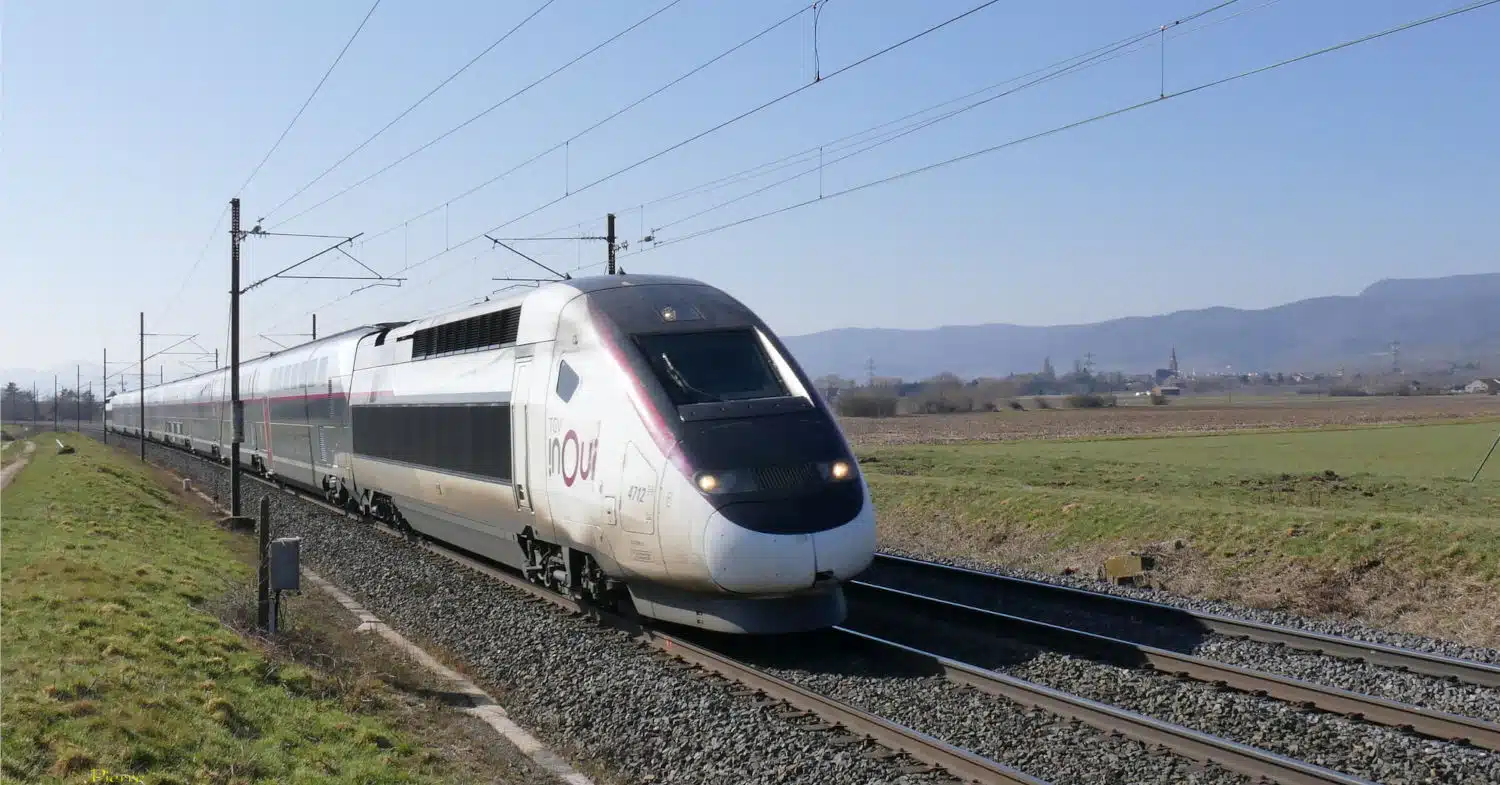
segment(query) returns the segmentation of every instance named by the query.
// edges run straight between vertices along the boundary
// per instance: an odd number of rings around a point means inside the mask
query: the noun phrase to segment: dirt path
[[[29,440],[25,442],[24,451],[21,457],[12,463],[4,467],[0,472],[0,490],[9,484],[12,478],[25,466],[35,449],[35,444]]]

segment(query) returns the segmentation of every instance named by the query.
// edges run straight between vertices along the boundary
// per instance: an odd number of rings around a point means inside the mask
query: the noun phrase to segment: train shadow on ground
[[[917,659],[891,656],[874,645],[836,629],[800,633],[748,636],[693,631],[673,632],[718,653],[763,670],[846,676],[885,678],[910,678],[924,676],[942,676],[942,670]]]
[[[897,561],[874,564],[857,580],[874,586],[845,593],[867,596],[888,610],[899,605],[914,614],[943,616],[952,619],[967,616],[968,623],[994,631],[1011,626],[1002,618],[982,620],[976,616],[913,601],[907,594],[925,595],[965,605],[1002,616],[1012,616],[1172,651],[1190,654],[1217,635],[1190,612],[1162,604],[1123,605],[1117,596],[1059,587],[1032,581],[1008,582],[977,572],[916,571]],[[894,590],[882,593],[877,587]]]
[[[896,648],[848,632],[855,628],[766,636],[740,636],[698,631],[672,631],[693,642],[748,665],[773,672],[884,679],[943,678],[945,669],[928,655],[935,654],[986,669],[1001,671],[1021,665],[1037,656],[1040,650],[1027,646],[991,641],[966,640],[950,635],[913,640],[909,637],[872,635],[865,629],[857,631],[910,648]]]

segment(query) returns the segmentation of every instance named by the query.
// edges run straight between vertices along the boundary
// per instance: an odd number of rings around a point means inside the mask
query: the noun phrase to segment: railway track
[[[946,681],[1097,729],[1110,736],[1124,736],[1162,752],[1221,767],[1248,779],[1307,785],[1313,783],[1369,783],[1364,779],[982,667],[931,649],[930,642],[951,639],[956,628],[974,645],[1009,638],[1131,667],[1146,668],[1348,716],[1446,740],[1463,740],[1492,751],[1500,746],[1500,729],[1482,722],[1253,671],[1165,649],[1006,614],[886,585],[900,581],[942,583],[921,561],[882,555],[866,580],[853,581],[847,589],[852,611],[848,624],[830,633],[827,644],[841,650],[860,650],[905,668],[942,676]],[[1039,779],[998,761],[857,706],[833,690],[815,689],[778,675],[733,652],[743,644],[709,636],[684,635],[645,625],[630,616],[605,613],[536,585],[489,561],[422,539],[419,546],[573,613],[629,633],[641,645],[682,664],[677,667],[714,674],[740,686],[731,693],[777,710],[777,717],[830,733],[834,742],[875,758],[903,756],[917,762],[899,769],[907,773],[937,770],[964,782],[1045,784]],[[247,475],[335,515],[355,516],[299,490]],[[965,591],[979,591],[981,573],[948,568],[943,575],[964,573]],[[385,535],[413,539],[382,524],[375,525]],[[1095,594],[1067,588],[1065,597]],[[1190,612],[1170,607],[1177,619]],[[906,572],[893,574],[891,563]]]
[[[1079,616],[1093,616],[1113,620],[1112,629],[1129,628],[1131,632],[1115,636],[1164,649],[1184,648],[1184,643],[1210,635],[1264,643],[1483,687],[1500,688],[1500,666],[1196,611],[1170,605],[881,553],[860,579],[865,583],[944,599],[953,602],[1067,626],[1080,624]]]
[[[1110,735],[1122,735],[1152,747],[1179,755],[1198,762],[1215,764],[1254,781],[1267,781],[1292,785],[1369,785],[1367,780],[1127,710],[1005,674],[857,629],[855,624],[837,627],[828,633],[827,648],[846,654],[858,653],[905,673],[940,675],[949,682],[1027,707],[1035,707],[1065,721],[1076,721]]]
[[[901,640],[966,639],[955,643],[960,648],[979,651],[999,640],[1023,643],[1128,668],[1152,670],[1294,704],[1452,742],[1475,745],[1492,751],[1500,750],[1500,726],[1482,720],[1445,713],[1220,662],[1046,622],[1001,613],[855,579],[844,587],[852,613],[846,627]]]
[[[782,719],[817,718],[812,728],[836,733],[835,743],[854,745],[871,740],[892,753],[905,753],[922,764],[899,769],[907,774],[941,769],[963,781],[1009,785],[1048,785],[1045,781],[856,708],[844,702],[793,684],[684,636],[642,625],[638,619],[592,609],[569,597],[538,586],[503,569],[464,553],[425,541],[421,545],[435,553],[555,605],[569,613],[588,615],[603,624],[626,632],[666,656],[740,684],[744,688],[735,692],[736,696],[756,699],[763,705],[780,707]],[[402,536],[382,525],[391,536]]]

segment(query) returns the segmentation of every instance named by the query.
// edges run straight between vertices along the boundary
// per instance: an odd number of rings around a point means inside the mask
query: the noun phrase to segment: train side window
[[[353,451],[361,455],[506,481],[511,479],[511,453],[510,408],[508,404],[483,404],[479,405],[362,405],[352,407]]]
[[[578,375],[564,359],[559,364],[555,392],[563,402],[569,402],[579,385],[580,380]]]

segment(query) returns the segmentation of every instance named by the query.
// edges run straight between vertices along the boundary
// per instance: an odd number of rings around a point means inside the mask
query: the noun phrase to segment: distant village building
[[[1500,394],[1500,378],[1477,379],[1464,387],[1463,389],[1465,393],[1489,394]]]
[[[1161,386],[1159,385],[1152,390],[1157,394],[1163,396],[1181,396],[1181,388],[1174,385]]]
[[[1157,385],[1166,384],[1180,378],[1178,360],[1174,346],[1171,351],[1169,367],[1156,369],[1154,375]]]

